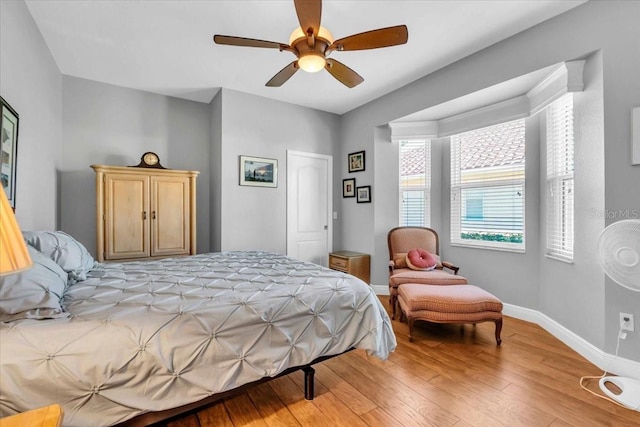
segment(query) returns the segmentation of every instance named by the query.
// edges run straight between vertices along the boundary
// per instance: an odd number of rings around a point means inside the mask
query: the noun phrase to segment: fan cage
[[[613,281],[622,286],[631,290],[640,292],[640,219],[629,219],[616,222],[610,225],[603,230],[598,239],[597,246],[598,259],[604,271]]]

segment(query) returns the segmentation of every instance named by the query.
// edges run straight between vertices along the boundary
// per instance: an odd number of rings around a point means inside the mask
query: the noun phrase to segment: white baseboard
[[[371,286],[376,294],[377,295],[389,295],[389,289],[388,285],[373,285],[373,284],[369,286]]]
[[[640,363],[632,360],[609,354],[598,348],[560,324],[548,316],[538,311],[505,303],[503,307],[503,314],[515,318],[537,324],[589,361],[604,371],[622,376],[640,379]],[[371,285],[377,295],[389,295],[388,285]]]
[[[640,362],[635,361],[606,353],[560,324],[548,316],[538,311],[522,307],[509,304],[504,304],[503,311],[505,315],[538,324],[540,326],[592,363],[604,371],[615,374],[640,379]]]

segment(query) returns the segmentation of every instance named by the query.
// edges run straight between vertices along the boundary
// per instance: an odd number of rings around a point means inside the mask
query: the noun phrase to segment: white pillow
[[[76,240],[71,236],[61,231],[24,231],[23,235],[28,244],[32,246],[57,263],[62,269],[68,273],[69,282],[72,283],[86,279],[86,273],[93,268],[95,261],[84,245]]]
[[[53,261],[32,247],[28,246],[29,254],[33,262],[33,266],[27,270],[17,273],[7,275],[0,277],[0,321],[7,322],[22,319],[44,319],[64,317],[68,317],[69,313],[65,312],[62,307],[61,302],[67,282],[67,274]]]

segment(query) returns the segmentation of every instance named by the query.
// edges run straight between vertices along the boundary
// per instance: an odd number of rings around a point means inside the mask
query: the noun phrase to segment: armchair
[[[430,228],[422,227],[396,227],[389,231],[388,236],[389,262],[389,279],[390,303],[392,310],[392,319],[395,319],[398,296],[398,288],[401,284],[410,283],[433,285],[459,285],[468,283],[466,278],[458,275],[459,268],[450,262],[439,261],[434,270],[411,270],[406,263],[406,254],[413,249],[420,248],[439,256],[439,238],[437,232]],[[452,272],[445,271],[445,267]]]

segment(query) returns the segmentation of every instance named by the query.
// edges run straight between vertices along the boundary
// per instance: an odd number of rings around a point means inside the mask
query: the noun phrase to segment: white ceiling
[[[350,1],[324,0],[321,23],[338,38],[373,29],[403,24],[408,26],[409,40],[406,45],[366,51],[336,52],[331,55],[358,72],[366,80],[355,88],[349,90],[325,71],[313,74],[300,71],[280,88],[265,88],[265,82],[295,58],[291,53],[276,50],[215,45],[211,39],[215,33],[287,43],[290,33],[298,24],[293,1],[259,0],[255,1],[135,0],[25,0],[61,72],[66,75],[208,103],[219,89],[223,87],[334,113],[342,114],[475,52],[579,5],[587,0],[547,0],[372,1],[358,0]]]

